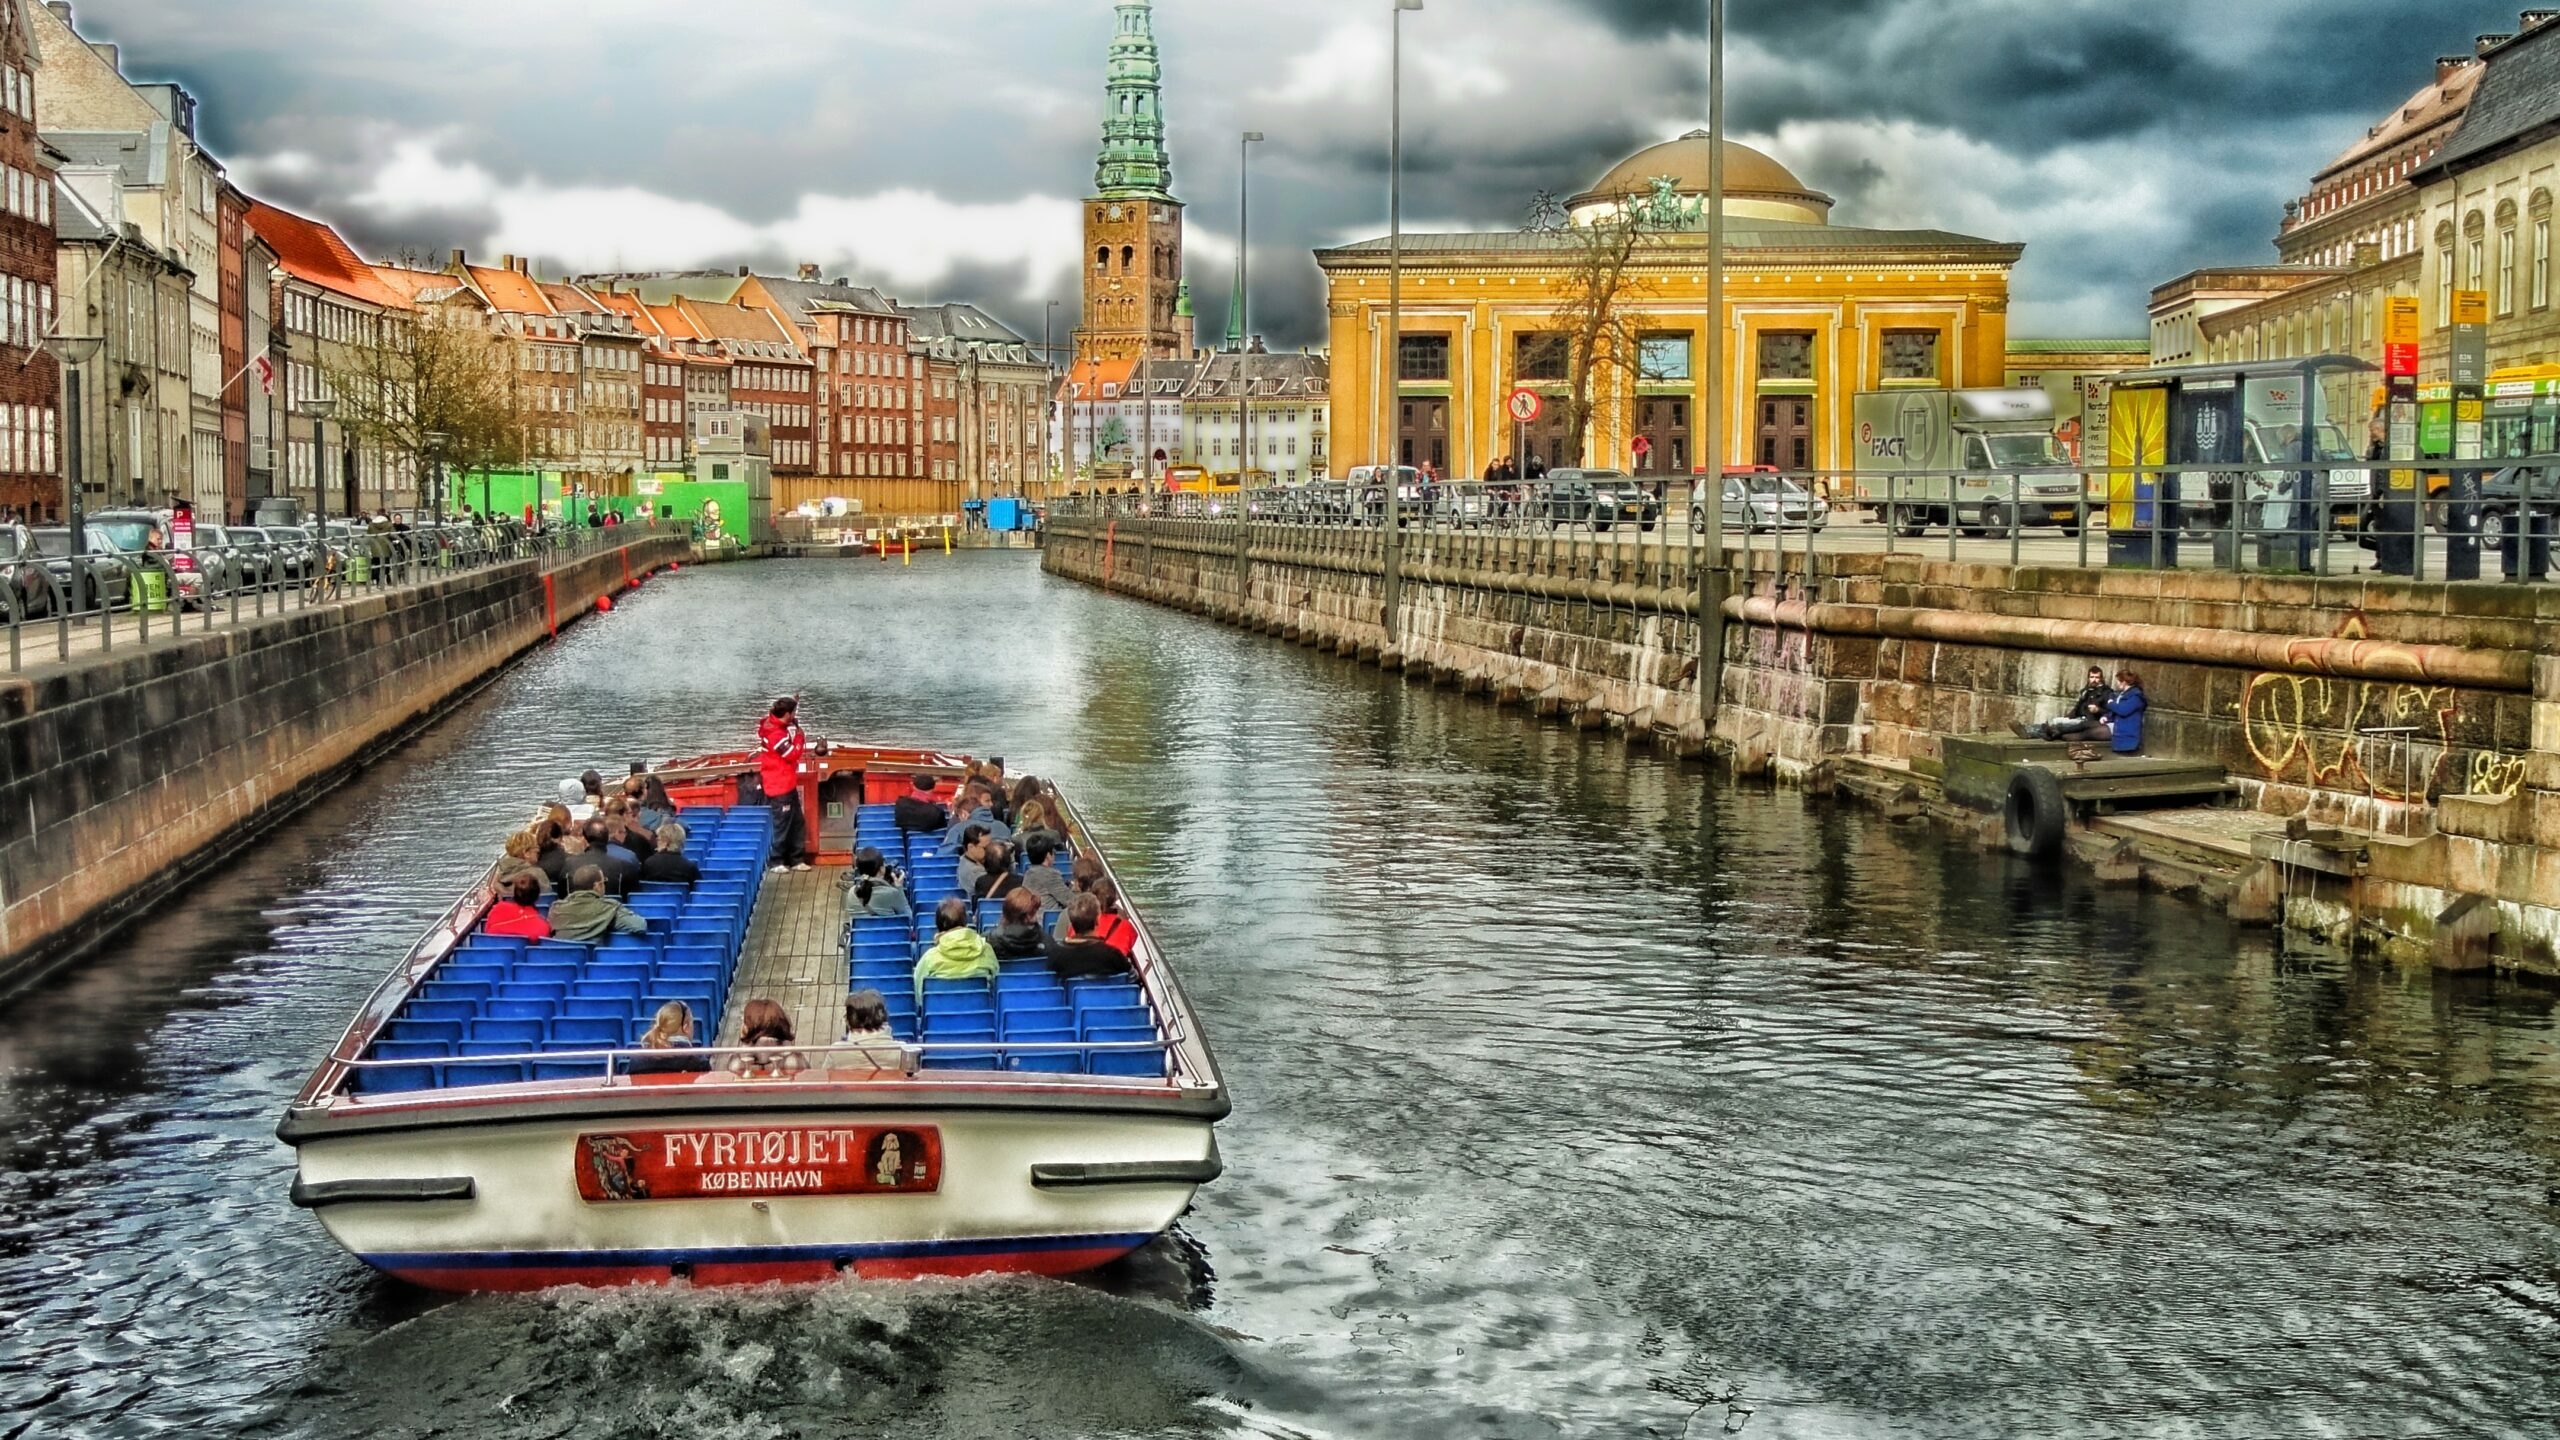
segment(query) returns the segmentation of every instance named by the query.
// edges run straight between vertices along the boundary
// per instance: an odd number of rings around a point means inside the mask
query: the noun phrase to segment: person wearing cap
[[[595,813],[595,808],[589,801],[587,789],[580,779],[573,778],[560,781],[556,791],[557,802],[567,810],[572,822],[582,822]]]
[[[945,830],[951,821],[948,811],[933,798],[935,783],[931,776],[918,774],[911,777],[910,793],[898,797],[893,804],[893,817],[900,832],[939,833]]]

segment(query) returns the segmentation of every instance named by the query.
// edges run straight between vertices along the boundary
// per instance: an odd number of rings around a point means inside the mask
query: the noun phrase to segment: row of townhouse
[[[1171,466],[1196,467],[1225,477],[1249,469],[1286,484],[1327,478],[1328,358],[1313,352],[1266,352],[1257,342],[1241,352],[1228,350],[1179,359],[1081,360],[1062,379],[1050,443],[1067,474],[1079,480],[1156,476]]]

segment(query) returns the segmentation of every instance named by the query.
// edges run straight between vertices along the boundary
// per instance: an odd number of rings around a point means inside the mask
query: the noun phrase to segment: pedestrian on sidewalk
[[[798,701],[794,696],[776,700],[759,726],[759,775],[767,802],[777,824],[770,861],[772,871],[811,869],[803,808],[800,801],[798,767],[809,746],[796,716]]]

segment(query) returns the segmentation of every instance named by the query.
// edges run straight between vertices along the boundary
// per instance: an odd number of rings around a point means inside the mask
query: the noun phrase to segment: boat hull
[[[379,1270],[427,1288],[462,1291],[664,1283],[728,1284],[1017,1272],[1058,1275],[1094,1268],[1147,1243],[1172,1225],[1219,1166],[1209,1121],[1185,1117],[1062,1110],[982,1111],[921,1106],[893,1110],[759,1107],[753,1114],[714,1116],[676,1111],[518,1119],[304,1137],[296,1195],[350,1252]],[[778,1148],[785,1136],[853,1132],[931,1136],[939,1175],[924,1193],[703,1194],[672,1198],[597,1198],[579,1176],[594,1137],[673,1135],[700,1150],[703,1137],[756,1137]]]

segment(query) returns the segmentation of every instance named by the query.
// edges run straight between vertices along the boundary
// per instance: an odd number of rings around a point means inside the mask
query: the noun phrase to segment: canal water
[[[190,890],[91,964],[0,1012],[0,1437],[239,1434],[282,1437],[1855,1436],[2551,1435],[2560,1415],[2560,1034],[2547,991],[2382,972],[2285,950],[2190,906],[2036,871],[1855,809],[1707,781],[1699,770],[1180,615],[1048,580],[1020,554],[716,567],[666,576],[518,667],[415,743]],[[817,731],[965,748],[1068,783],[1187,976],[1238,1099],[1221,1139],[1230,1168],[1169,1240],[1087,1282],[996,1280],[772,1290],[432,1298],[371,1276],[289,1205],[275,1116],[358,1000],[554,782],[587,766],[743,744],[767,697],[797,690]]]

